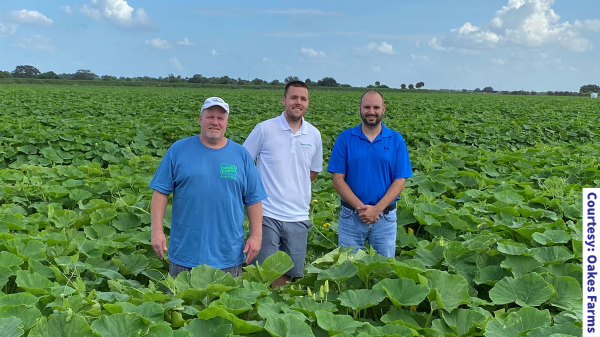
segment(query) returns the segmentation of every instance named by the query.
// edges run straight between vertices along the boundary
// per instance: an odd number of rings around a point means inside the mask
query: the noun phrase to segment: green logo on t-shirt
[[[220,172],[221,178],[228,178],[232,179],[237,180],[237,166],[232,164],[221,163]]]

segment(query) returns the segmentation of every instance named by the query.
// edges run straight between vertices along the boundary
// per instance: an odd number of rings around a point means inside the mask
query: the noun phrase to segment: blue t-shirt
[[[148,187],[165,194],[173,193],[172,219],[169,245],[168,249],[170,261],[186,267],[193,267],[204,264],[221,269],[239,265],[244,261],[244,205],[248,206],[264,200],[267,196],[252,158],[244,147],[228,139],[226,145],[219,149],[212,149],[204,146],[197,135],[176,142],[168,149]]]
[[[328,167],[328,172],[345,174],[345,180],[355,195],[366,205],[376,205],[385,194],[395,179],[412,177],[412,171],[408,151],[404,139],[399,133],[388,128],[382,124],[382,130],[372,142],[362,133],[361,124],[357,126],[346,130],[338,136],[332,151]],[[397,197],[394,202],[400,199]]]

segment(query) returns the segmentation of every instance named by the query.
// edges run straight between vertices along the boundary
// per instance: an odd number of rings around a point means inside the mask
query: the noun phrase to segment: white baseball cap
[[[201,109],[202,112],[206,109],[216,105],[222,107],[229,115],[229,105],[222,99],[218,97],[210,97],[205,100],[205,101]]]

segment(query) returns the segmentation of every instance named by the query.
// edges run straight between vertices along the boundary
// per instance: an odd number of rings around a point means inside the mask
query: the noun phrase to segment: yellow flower
[[[325,223],[324,222],[323,227],[327,228],[331,225],[329,223]]]
[[[416,311],[417,307],[418,306],[412,305],[414,306],[410,306],[410,310],[412,311]]]
[[[414,235],[414,230],[412,228],[408,228],[408,234],[413,235]]]
[[[314,205],[318,203],[318,200],[314,199],[312,202],[313,206]]]

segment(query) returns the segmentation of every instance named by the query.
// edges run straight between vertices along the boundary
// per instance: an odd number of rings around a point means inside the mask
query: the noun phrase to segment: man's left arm
[[[361,219],[366,219],[374,217],[382,213],[386,207],[392,203],[399,195],[404,188],[406,179],[404,178],[399,178],[394,180],[384,195],[375,206],[365,205],[364,210],[360,211],[359,215]]]
[[[323,167],[323,152],[322,141],[319,133],[319,137],[316,145],[316,149],[311,162],[310,171],[310,178],[311,182],[315,180],[317,177],[320,171],[322,171]]]
[[[246,242],[245,247],[243,252],[247,254],[246,261],[247,264],[255,258],[259,252],[261,247],[262,239],[262,202],[258,202],[253,204],[246,207],[248,217],[250,226],[250,236]]]

